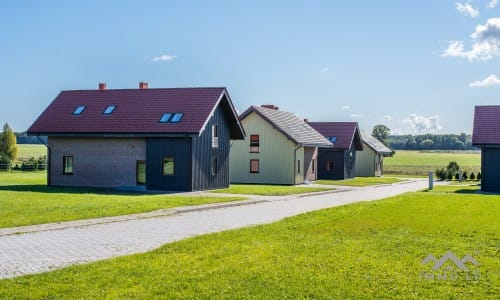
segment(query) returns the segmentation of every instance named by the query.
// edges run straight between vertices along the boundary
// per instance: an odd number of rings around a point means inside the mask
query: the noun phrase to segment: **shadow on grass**
[[[44,185],[7,185],[3,186],[0,186],[0,191],[28,192],[47,193],[81,194],[90,194],[113,195],[136,195],[145,194],[145,191],[123,191],[115,189],[97,188],[90,188],[58,187],[52,187]]]

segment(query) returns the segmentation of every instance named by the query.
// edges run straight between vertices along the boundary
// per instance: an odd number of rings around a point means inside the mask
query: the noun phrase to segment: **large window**
[[[259,173],[260,170],[259,161],[258,159],[251,159],[250,162],[250,173]]]
[[[260,151],[260,139],[259,135],[251,135],[250,138],[250,152],[253,153],[259,153]]]
[[[174,159],[173,157],[165,157],[163,160],[163,175],[166,176],[174,175],[175,164]]]
[[[218,126],[214,124],[213,126],[212,124],[212,146],[213,148],[217,148],[218,146]]]
[[[63,175],[73,175],[73,156],[63,156]]]
[[[218,162],[217,157],[213,157],[212,160],[211,173],[213,176],[217,175],[218,171]]]
[[[329,171],[333,170],[334,166],[334,165],[333,161],[328,160],[327,162],[326,169],[328,171]]]

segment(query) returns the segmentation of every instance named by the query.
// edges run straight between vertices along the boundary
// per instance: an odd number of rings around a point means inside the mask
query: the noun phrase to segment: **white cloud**
[[[475,87],[479,88],[492,86],[499,85],[500,85],[500,79],[497,78],[495,74],[493,74],[484,79],[472,82],[468,85],[471,87]]]
[[[455,6],[457,10],[458,11],[465,16],[473,17],[477,17],[479,14],[479,10],[473,7],[468,3],[457,2],[456,1]]]
[[[431,133],[435,133],[443,128],[440,123],[440,117],[437,115],[428,117],[420,115],[415,114],[411,114],[406,118],[404,119],[404,123],[409,124],[413,131],[418,134]]]
[[[320,70],[323,72],[328,72],[329,70],[329,68],[327,67],[325,67]]]
[[[349,117],[354,118],[362,118],[363,116],[363,114],[355,113],[349,115],[351,116]]]
[[[152,59],[153,62],[164,61],[170,61],[176,58],[176,56],[165,54],[163,55],[157,56]]]
[[[498,0],[491,0],[488,5],[490,9],[491,8],[495,8],[497,6],[498,2]]]
[[[344,105],[339,108],[342,110],[347,110],[351,108],[349,105]]]
[[[388,115],[386,115],[382,118],[385,120],[389,121],[393,120],[392,116]]]
[[[472,48],[469,50],[465,50],[464,43],[461,41],[451,41],[448,47],[441,55],[443,57],[457,57],[466,58],[471,61],[476,60],[489,60],[496,56],[500,56],[500,18],[491,18],[483,25],[477,25],[474,33],[470,35],[472,42]]]

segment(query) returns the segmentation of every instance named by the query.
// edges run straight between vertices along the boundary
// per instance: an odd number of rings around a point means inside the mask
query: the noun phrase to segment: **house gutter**
[[[37,139],[43,144],[47,147],[47,184],[49,186],[51,186],[51,182],[50,177],[51,179],[50,172],[50,168],[51,154],[51,150],[50,146],[41,139],[39,135],[37,135]]]

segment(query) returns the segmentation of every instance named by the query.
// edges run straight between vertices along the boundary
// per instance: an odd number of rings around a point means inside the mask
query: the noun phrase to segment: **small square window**
[[[73,156],[63,156],[63,175],[73,175]]]
[[[103,113],[103,114],[107,115],[111,115],[115,109],[116,107],[116,105],[111,105],[107,107]]]
[[[258,173],[260,172],[260,168],[259,161],[258,159],[251,159],[250,162],[250,173]]]
[[[176,123],[180,122],[183,116],[183,113],[175,113],[170,120],[171,123]]]
[[[165,157],[163,160],[163,175],[165,176],[174,175],[174,166],[175,168],[174,158],[172,157]]]
[[[79,106],[74,110],[73,115],[78,115],[82,114],[82,113],[86,108],[86,106]]]
[[[171,113],[164,113],[161,118],[159,122],[161,123],[165,123],[169,122],[170,119],[172,115]]]

